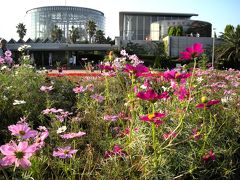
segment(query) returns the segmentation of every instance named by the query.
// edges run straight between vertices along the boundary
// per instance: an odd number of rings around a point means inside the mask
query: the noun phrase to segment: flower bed
[[[100,73],[76,73],[65,77],[77,77],[76,81],[71,81],[67,78],[58,78],[54,76],[37,73],[29,66],[22,65],[14,69],[2,70],[0,74],[1,85],[0,90],[0,112],[1,118],[0,175],[6,179],[20,178],[25,179],[223,179],[237,179],[240,175],[240,150],[240,114],[239,110],[240,104],[240,72],[235,70],[221,71],[211,69],[203,70],[196,67],[201,57],[201,46],[196,45],[187,53],[183,53],[183,58],[190,58],[194,65],[191,72],[183,68],[168,70],[163,73],[153,73],[134,56],[130,56],[124,51],[120,52],[124,56],[119,62],[119,58],[114,62],[103,64],[104,76],[99,76]],[[114,71],[117,66],[118,72]]]

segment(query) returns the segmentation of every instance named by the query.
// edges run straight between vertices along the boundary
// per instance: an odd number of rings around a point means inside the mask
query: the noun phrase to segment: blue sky
[[[32,8],[43,6],[60,5],[64,5],[75,6],[86,7],[96,9],[101,11],[105,14],[106,20],[106,27],[105,34],[113,38],[119,35],[119,27],[118,23],[119,17],[119,11],[131,11],[154,12],[162,12],[185,13],[195,13],[200,15],[192,18],[193,19],[211,22],[217,33],[222,32],[227,24],[231,24],[236,27],[240,22],[240,18],[239,14],[240,8],[240,0],[117,0],[119,1],[113,0],[1,0],[1,13],[0,20],[1,24],[0,33],[0,37],[4,37],[8,40],[12,37],[18,40],[18,36],[16,32],[16,25],[20,22],[24,22],[24,18],[26,11]]]

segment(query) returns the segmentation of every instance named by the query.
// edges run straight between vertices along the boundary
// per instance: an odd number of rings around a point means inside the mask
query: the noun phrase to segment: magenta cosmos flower
[[[156,93],[153,89],[147,89],[149,90],[145,91],[138,92],[137,97],[144,100],[155,101],[159,99],[167,99],[169,96],[167,92],[164,92],[161,94],[160,95]]]
[[[65,146],[67,147],[61,147],[55,148],[57,149],[53,152],[53,156],[55,157],[64,158],[62,159],[67,158],[72,158],[73,154],[75,154],[78,150],[73,149],[72,150],[70,146]]]
[[[205,103],[201,103],[197,105],[196,104],[196,108],[203,109],[207,109],[213,105],[220,103],[220,100],[211,100]]]
[[[164,72],[163,76],[166,80],[179,79],[177,80],[185,79],[191,76],[191,73],[181,72],[179,72],[175,70],[168,70]]]
[[[152,114],[149,114],[141,116],[140,117],[141,120],[149,123],[153,122],[156,126],[157,127],[161,125],[162,123],[163,125],[163,121],[161,120],[160,119],[166,116],[164,115],[166,114],[156,112]]]
[[[71,139],[77,137],[81,137],[87,134],[84,132],[79,131],[78,133],[69,133],[61,135],[60,136],[61,138],[66,139]]]
[[[194,46],[186,48],[186,51],[180,53],[181,55],[181,59],[186,60],[191,60],[196,57],[200,56],[200,54],[204,52],[204,49],[202,47],[204,46],[200,43],[196,43],[194,44],[192,45]]]
[[[20,124],[12,125],[8,126],[9,131],[11,131],[11,135],[17,136],[22,138],[23,139],[27,139],[33,137],[34,137],[39,133],[35,130],[31,130],[31,129],[28,125],[27,123],[22,123],[24,124]]]
[[[175,138],[177,135],[178,134],[173,131],[170,131],[170,132],[163,134],[163,138],[164,140],[168,140],[170,138]]]
[[[31,166],[31,161],[30,163],[29,159],[33,154],[36,150],[36,145],[34,144],[29,146],[28,144],[29,143],[25,141],[23,142],[19,142],[18,146],[13,140],[12,142],[1,146],[0,149],[1,153],[6,156],[4,157],[3,158],[1,164],[3,166],[9,166],[13,164],[17,167],[27,168]]]
[[[202,156],[202,160],[206,163],[210,161],[210,160],[214,161],[216,158],[215,154],[212,149],[211,151],[210,149],[210,151],[206,153],[206,154]]]
[[[125,69],[124,67],[124,72],[128,72],[128,73],[136,75],[138,77],[143,75],[149,72],[149,69],[145,66],[142,64],[138,64],[137,66],[129,65],[131,64],[126,64]]]
[[[192,135],[193,139],[197,141],[203,137],[203,136],[200,132],[200,130],[199,132],[197,128],[194,128],[192,131]]]
[[[122,148],[118,145],[116,145],[114,146],[112,151],[105,151],[104,157],[107,159],[108,158],[110,158],[114,156],[121,156],[122,157],[126,155],[126,152],[122,150]]]

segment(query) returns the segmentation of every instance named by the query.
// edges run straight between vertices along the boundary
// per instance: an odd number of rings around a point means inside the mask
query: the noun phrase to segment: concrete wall
[[[187,47],[191,47],[194,43],[202,43],[204,49],[209,48],[213,49],[212,48],[213,44],[213,38],[209,37],[196,37],[178,36],[172,36],[170,37],[168,36],[163,39],[163,40],[166,47],[167,56],[168,55],[172,57],[178,57],[180,53],[180,52],[185,51],[185,50]],[[220,42],[216,41],[216,44]]]

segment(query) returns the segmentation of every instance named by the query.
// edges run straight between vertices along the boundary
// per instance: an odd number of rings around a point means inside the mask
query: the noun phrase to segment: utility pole
[[[213,36],[212,49],[212,68],[214,68],[214,57],[215,59],[214,55],[215,57],[215,51],[214,53],[215,49],[215,32],[216,28],[213,28]]]

